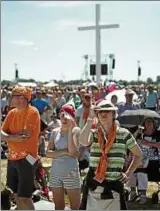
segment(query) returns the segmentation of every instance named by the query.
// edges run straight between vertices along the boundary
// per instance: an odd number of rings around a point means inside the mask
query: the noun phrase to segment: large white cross
[[[119,28],[119,24],[100,25],[100,4],[96,4],[95,6],[96,14],[96,25],[94,26],[90,26],[78,27],[78,30],[82,31],[87,30],[95,30],[96,32],[96,81],[98,85],[101,83],[101,32],[100,34],[101,30],[102,29],[106,29]]]

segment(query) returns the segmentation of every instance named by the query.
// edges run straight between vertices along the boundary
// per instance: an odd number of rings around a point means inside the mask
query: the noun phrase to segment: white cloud
[[[75,7],[84,6],[90,5],[93,5],[97,3],[99,3],[100,5],[101,1],[94,1],[96,2],[90,1],[41,1],[43,2],[37,1],[24,1],[24,2],[22,1],[21,3],[31,6],[34,6],[40,8],[45,8],[60,7],[66,7],[64,8],[69,7],[67,8],[73,7],[71,8]]]
[[[34,46],[34,43],[30,41],[20,40],[14,40],[9,42],[11,43],[11,44],[23,46]]]
[[[61,20],[60,20],[54,23],[54,29],[57,30],[64,30],[70,27],[74,27],[76,28],[81,25],[89,25],[94,23],[88,22],[84,22],[76,20],[78,21],[70,19],[66,20],[68,19],[63,19]]]
[[[34,47],[33,50],[36,51],[39,49],[36,47]]]
[[[87,26],[93,26],[95,25],[95,21],[94,20],[92,21],[82,21],[78,20],[66,19],[61,19],[61,20],[54,22],[54,29],[59,31],[64,30],[70,27],[73,27],[77,30],[78,27]],[[103,21],[102,20],[100,24],[102,25],[105,24],[107,24],[107,23]]]
[[[11,43],[11,44],[23,47],[32,47],[34,51],[38,51],[38,47],[33,43],[35,42],[23,40],[13,40],[9,42]]]
[[[61,1],[57,2],[55,1],[51,2],[53,1],[49,2],[40,2],[42,3],[37,6],[42,7],[74,7],[87,5],[92,3],[93,4],[92,2],[88,1],[87,2],[83,1],[67,1],[69,2],[65,1],[66,2]]]

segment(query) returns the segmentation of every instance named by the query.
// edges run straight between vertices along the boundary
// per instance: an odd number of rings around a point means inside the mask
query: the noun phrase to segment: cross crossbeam
[[[95,26],[86,26],[78,27],[79,32],[80,31],[91,30],[95,30],[96,34],[96,81],[98,85],[101,83],[101,32],[100,34],[102,28],[103,29],[108,29],[119,28],[119,24],[112,24],[104,25],[100,25],[100,4],[96,4],[95,8],[96,14]]]

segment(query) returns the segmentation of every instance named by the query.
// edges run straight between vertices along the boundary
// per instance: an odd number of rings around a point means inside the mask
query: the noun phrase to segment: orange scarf
[[[115,140],[116,134],[116,126],[114,123],[111,128],[110,133],[108,135],[108,143],[104,145],[105,142],[104,137],[102,130],[102,129],[100,126],[98,129],[98,140],[99,146],[101,150],[102,155],[101,155],[99,163],[95,173],[95,177],[94,180],[95,178],[98,182],[102,183],[105,178],[106,170],[108,165],[107,160],[107,155],[113,144]]]

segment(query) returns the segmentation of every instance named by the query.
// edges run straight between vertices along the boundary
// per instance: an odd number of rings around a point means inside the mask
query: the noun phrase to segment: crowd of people
[[[147,195],[148,181],[160,181],[160,137],[159,124],[154,118],[148,117],[144,118],[143,122],[132,129],[121,125],[118,118],[127,110],[148,109],[159,113],[160,109],[160,91],[154,89],[154,85],[149,85],[145,88],[137,89],[125,87],[124,102],[119,102],[119,95],[113,94],[110,100],[105,97],[116,89],[116,85],[111,84],[111,86],[105,87],[92,86],[43,88],[45,87],[28,88],[20,86],[10,87],[3,87],[1,93],[1,107],[2,121],[1,134],[2,138],[1,149],[1,159],[8,159],[7,174],[7,181],[6,185],[13,191],[17,206],[17,209],[22,210],[29,209],[33,210],[34,206],[32,198],[33,188],[35,184],[35,174],[38,161],[38,156],[52,158],[53,160],[50,172],[49,185],[52,191],[56,210],[63,210],[65,207],[65,200],[64,196],[66,192],[70,202],[70,208],[74,210],[83,209],[97,209],[106,210],[112,204],[112,209],[127,209],[127,205],[125,197],[125,183],[131,189],[129,200],[133,201],[138,199],[141,204],[146,203],[147,199]],[[87,169],[87,173],[82,185],[82,179],[81,174],[84,169]],[[136,92],[138,96],[135,102],[133,99]]]

